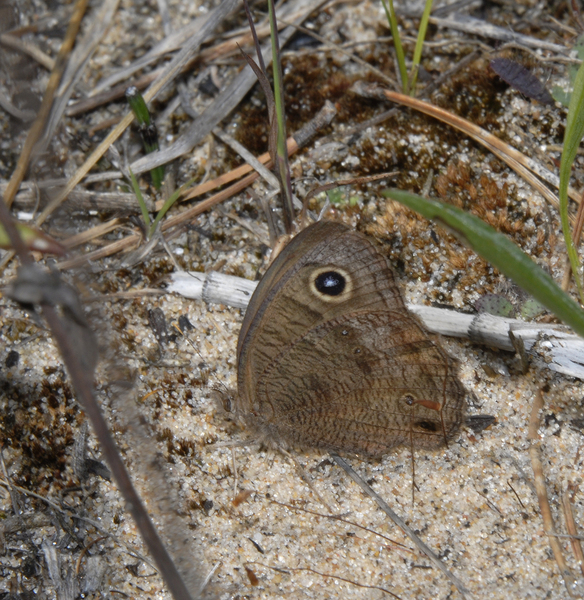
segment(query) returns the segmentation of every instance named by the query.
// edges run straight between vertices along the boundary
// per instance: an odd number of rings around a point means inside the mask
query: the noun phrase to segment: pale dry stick
[[[567,332],[565,326],[533,323],[482,313],[471,315],[452,310],[411,304],[407,303],[407,308],[419,318],[426,329],[440,335],[467,339],[476,344],[512,352],[519,352],[526,359],[535,359],[537,365],[558,373],[584,380],[584,340],[580,336]],[[207,273],[193,272],[171,273],[167,291],[177,293],[188,298],[224,304],[237,308],[246,308],[258,282],[211,271]],[[513,462],[516,469],[524,476],[519,466]],[[528,485],[531,483],[524,477]]]
[[[269,186],[275,189],[278,189],[278,180],[274,174],[246,148],[231,136],[217,127],[212,130],[212,133],[235,152],[239,154],[241,158],[261,176]]]
[[[541,56],[534,51],[519,43],[515,42],[511,42],[505,43],[495,49],[491,46],[479,40],[470,39],[462,36],[461,37],[435,42],[424,41],[424,47],[429,49],[446,47],[452,45],[461,45],[474,46],[484,51],[485,54],[489,56],[500,55],[504,50],[511,49],[519,50],[530,55],[537,61],[542,63],[551,62],[566,64],[573,64],[580,65],[583,60],[561,55],[562,56],[555,55],[547,57]],[[404,35],[401,39],[408,42],[414,43],[418,40]],[[391,41],[391,38],[378,38],[376,42]]]
[[[570,537],[570,541],[574,555],[580,567],[583,577],[584,575],[584,553],[580,542],[580,538],[575,520],[569,495],[569,487],[567,484],[561,494],[561,500],[564,513],[567,531]]]
[[[78,187],[71,192],[66,201],[66,210],[68,215],[75,213],[87,215],[90,211],[96,214],[100,211],[109,212],[114,212],[118,214],[140,214],[140,206],[134,193],[116,192],[102,192]],[[14,200],[13,209],[26,212],[35,213],[39,203],[39,191],[41,187],[35,189],[33,186],[21,187]],[[2,187],[0,183],[0,193]]]
[[[346,461],[334,453],[331,453],[331,457],[336,464],[343,469],[364,492],[368,496],[373,499],[380,508],[413,542],[423,554],[425,554],[430,560],[449,580],[457,589],[464,599],[471,593],[458,578],[450,572],[444,563],[415,533],[389,506],[359,475]]]
[[[571,37],[576,38],[579,34],[578,30],[568,26],[568,25],[562,23],[557,19],[550,15],[548,15],[548,18],[555,26],[569,34]],[[572,11],[572,17],[575,18],[575,16]],[[570,1],[568,0],[567,4],[569,5]]]
[[[238,0],[224,0],[210,15],[208,19],[198,32],[183,48],[166,67],[161,75],[144,94],[144,100],[148,102],[155,98],[158,93],[179,73],[182,66],[187,60],[190,54],[194,52],[208,36],[235,8]],[[37,220],[37,225],[42,224],[47,218],[66,198],[73,189],[85,176],[115,141],[127,128],[134,118],[133,114],[130,110],[121,121],[99,145],[76,172],[62,191],[47,206],[42,212]]]
[[[43,52],[33,44],[25,42],[14,36],[7,33],[0,34],[0,44],[28,55],[51,72],[54,68],[55,64],[55,60]]]
[[[582,64],[582,60],[568,56],[559,55],[555,55],[547,57],[541,56],[534,51],[518,43],[512,42],[504,44],[498,48],[498,52],[501,52],[507,49],[516,49],[531,55],[536,60],[541,63],[554,62],[565,64],[571,64],[578,65]],[[490,47],[488,49],[491,54],[494,50]]]
[[[17,191],[26,173],[35,145],[41,134],[50,111],[54,95],[57,90],[65,64],[66,58],[70,53],[77,35],[87,4],[89,0],[77,0],[65,37],[61,46],[47,85],[37,117],[30,129],[16,166],[4,194],[4,202],[10,207]]]
[[[513,42],[527,47],[543,49],[560,54],[566,54],[568,50],[566,47],[534,38],[534,37],[514,32],[508,29],[491,24],[486,21],[461,14],[455,14],[449,17],[445,18],[430,17],[430,23],[437,26],[461,31],[471,34],[500,40],[506,42]]]
[[[121,220],[118,218],[113,218],[108,221],[63,240],[63,244],[66,248],[70,249],[89,242],[116,229],[121,224]]]
[[[534,481],[545,532],[548,536],[549,542],[569,596],[575,597],[573,593],[575,579],[566,564],[560,544],[555,534],[554,524],[546,489],[545,478],[541,461],[539,449],[540,438],[538,432],[539,422],[539,413],[544,408],[543,394],[539,389],[535,395],[529,422],[528,439],[530,443],[529,453],[534,475]]]
[[[10,100],[7,96],[0,92],[0,108],[12,116],[22,121],[26,122],[30,121],[35,118],[36,114],[33,110],[22,110],[13,105]]]

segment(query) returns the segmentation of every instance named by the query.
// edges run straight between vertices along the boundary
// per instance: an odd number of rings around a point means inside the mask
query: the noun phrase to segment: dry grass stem
[[[23,41],[13,35],[8,33],[0,34],[0,44],[12,49],[17,50],[26,54],[50,71],[54,70],[55,60],[46,54],[36,46],[31,43]]]
[[[546,180],[550,183],[555,181],[559,182],[555,175],[533,160],[485,130],[462,118],[450,112],[423,101],[388,90],[382,90],[383,95],[389,100],[409,107],[440,120],[461,131],[482,145],[502,160],[554,206],[559,207],[558,197],[542,182],[531,173],[535,173],[541,177],[546,173]],[[580,195],[572,190],[570,197],[577,202],[580,202]],[[367,92],[361,85],[356,88],[364,91],[365,96]]]
[[[121,219],[115,218],[104,223],[81,232],[64,240],[63,243],[66,248],[70,249],[80,245],[88,243],[99,237],[100,237],[114,230],[121,224]]]
[[[559,568],[568,594],[571,598],[576,597],[573,591],[575,580],[565,561],[561,546],[558,539],[555,535],[555,528],[546,489],[545,478],[539,450],[540,438],[538,431],[540,420],[539,413],[544,408],[543,393],[538,389],[534,399],[529,423],[528,438],[531,442],[529,450],[537,495],[545,533],[548,535],[550,545]]]
[[[580,542],[581,536],[579,536],[578,529],[574,517],[572,509],[572,503],[570,497],[570,488],[567,484],[561,495],[561,499],[566,525],[566,529],[570,537],[570,541],[574,555],[580,567],[583,577],[584,575],[584,553]]]
[[[84,15],[88,0],[77,0],[65,37],[61,46],[47,85],[38,114],[28,134],[23,148],[18,160],[17,165],[11,177],[8,185],[4,193],[4,202],[10,207],[17,191],[26,173],[35,146],[41,135],[50,112],[51,106],[65,67],[65,62],[71,51]]]

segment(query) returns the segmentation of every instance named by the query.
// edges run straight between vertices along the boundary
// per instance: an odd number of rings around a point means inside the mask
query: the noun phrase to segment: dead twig
[[[529,451],[534,477],[534,481],[545,533],[549,536],[549,543],[557,563],[569,597],[575,597],[573,591],[575,580],[565,561],[561,546],[555,534],[554,524],[546,488],[545,479],[539,448],[540,437],[538,433],[539,421],[539,414],[544,405],[542,391],[538,390],[535,396],[530,417],[528,436],[530,443]]]
[[[574,518],[570,496],[570,487],[568,484],[562,492],[561,498],[566,524],[566,528],[570,537],[570,541],[574,555],[580,567],[583,577],[584,575],[584,553],[580,542],[581,536],[579,536],[577,526]]]
[[[32,44],[21,40],[13,35],[8,33],[0,34],[0,44],[28,55],[47,69],[53,71],[55,64],[55,60],[40,50],[39,48]]]

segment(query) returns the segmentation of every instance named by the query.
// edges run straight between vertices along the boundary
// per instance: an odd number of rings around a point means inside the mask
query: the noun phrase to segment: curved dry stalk
[[[395,598],[401,600],[400,597],[389,590],[380,586],[369,585],[360,583],[356,581],[330,573],[324,573],[309,567],[276,567],[256,561],[252,562],[249,562],[244,565],[248,577],[254,586],[259,584],[256,574],[251,571],[247,565],[255,565],[281,573],[296,572],[309,572],[320,576],[324,578],[329,578],[344,582],[353,585],[357,587],[374,590],[378,590]]]
[[[355,92],[366,96],[383,97],[389,100],[412,108],[437,119],[464,133],[486,148],[502,160],[546,199],[556,207],[559,207],[559,199],[543,182],[531,173],[534,173],[557,187],[555,175],[545,169],[533,160],[492,134],[463,118],[429,103],[399,93],[358,82],[353,88]],[[572,189],[570,196],[574,201],[580,203],[580,195]]]
[[[530,443],[529,453],[534,474],[534,481],[536,490],[545,533],[548,535],[549,543],[557,563],[569,597],[575,597],[573,593],[575,579],[567,565],[558,539],[555,534],[554,524],[546,489],[545,478],[538,445],[540,441],[538,432],[539,422],[539,411],[544,408],[543,394],[539,389],[535,396],[530,417],[528,436]]]
[[[45,68],[51,71],[54,69],[55,64],[55,60],[46,54],[35,45],[24,41],[8,33],[0,34],[0,44],[28,55]]]
[[[561,498],[567,530],[570,537],[570,541],[574,555],[580,567],[583,577],[584,575],[584,554],[580,540],[576,523],[573,514],[569,491],[571,486],[567,485],[566,486],[562,493]]]

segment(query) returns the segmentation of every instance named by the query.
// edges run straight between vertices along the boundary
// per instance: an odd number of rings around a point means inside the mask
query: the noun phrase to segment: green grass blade
[[[177,189],[171,195],[164,203],[162,207],[156,216],[149,230],[149,239],[154,234],[160,222],[164,216],[168,211],[174,204],[185,190],[186,190],[195,182],[196,178],[192,178]]]
[[[409,94],[408,77],[404,51],[402,45],[397,23],[397,19],[393,4],[393,0],[387,0],[388,4],[387,5],[386,0],[381,0],[391,31],[402,84],[403,94]]]
[[[415,91],[422,53],[423,46],[425,39],[428,25],[433,3],[433,0],[426,0],[424,11],[420,22],[417,40],[414,52],[412,68],[409,86],[412,96],[415,95]]]
[[[125,93],[126,99],[135,117],[137,122],[140,127],[147,127],[151,124],[149,111],[142,95],[134,85],[127,88]]]
[[[584,62],[578,70],[574,83],[574,87],[569,104],[560,169],[560,182],[559,191],[560,213],[562,228],[568,255],[581,300],[584,304],[584,291],[582,283],[578,253],[572,239],[568,208],[569,203],[568,194],[568,186],[573,163],[584,133]]]
[[[157,128],[153,122],[149,126],[140,128],[140,131],[142,138],[144,149],[147,154],[160,150],[159,149]],[[159,191],[164,180],[164,174],[165,172],[164,165],[160,165],[150,170],[150,174],[154,187]]]
[[[140,189],[139,185],[131,169],[129,169],[129,173],[132,186],[135,195],[138,201],[142,214],[145,225],[146,230],[148,231],[150,227],[150,217],[149,212]]]
[[[126,99],[138,123],[140,132],[142,139],[145,152],[148,154],[159,150],[158,137],[156,126],[151,120],[149,111],[143,96],[135,86],[129,86],[125,93]],[[154,187],[159,190],[164,179],[164,166],[160,165],[151,170],[150,173]]]
[[[553,279],[513,242],[504,235],[498,232],[478,218],[455,207],[399,190],[388,190],[383,192],[384,196],[397,201],[427,218],[445,227],[480,256],[489,262],[557,316],[561,320],[573,328],[575,332],[584,338],[584,310],[566,293],[557,285]]]

